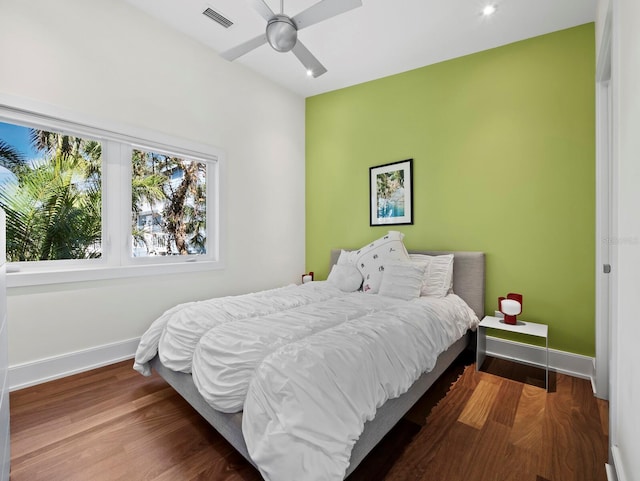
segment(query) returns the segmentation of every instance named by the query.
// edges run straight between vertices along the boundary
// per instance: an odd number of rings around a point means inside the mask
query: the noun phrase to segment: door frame
[[[596,396],[602,399],[609,399],[611,381],[610,377],[612,348],[611,324],[613,318],[611,314],[612,290],[611,275],[604,272],[604,265],[610,265],[613,269],[612,248],[615,241],[613,226],[614,217],[612,196],[613,168],[613,85],[611,80],[612,62],[612,20],[611,9],[609,9],[606,16],[596,68],[596,217],[595,310],[596,332],[595,381],[594,389]]]

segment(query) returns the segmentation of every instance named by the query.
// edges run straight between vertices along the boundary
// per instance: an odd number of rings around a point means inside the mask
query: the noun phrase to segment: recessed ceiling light
[[[492,4],[491,4],[484,6],[482,13],[484,14],[482,15],[489,16],[496,12],[496,6]]]
[[[307,76],[311,77],[312,75],[313,77],[313,70],[311,69],[307,69]]]

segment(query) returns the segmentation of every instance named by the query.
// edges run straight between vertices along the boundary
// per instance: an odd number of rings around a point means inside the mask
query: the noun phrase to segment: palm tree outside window
[[[103,143],[98,140],[63,133],[0,122],[0,206],[7,212],[7,257],[9,262],[25,262],[79,259],[100,259],[103,255]],[[207,253],[207,163],[143,149],[131,148],[131,257],[203,255]]]

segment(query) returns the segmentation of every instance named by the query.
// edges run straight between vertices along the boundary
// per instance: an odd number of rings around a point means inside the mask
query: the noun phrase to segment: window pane
[[[179,157],[133,149],[132,157],[132,256],[137,257],[164,255],[191,255],[206,254],[207,233],[206,228],[206,164]]]
[[[102,252],[102,192],[101,185],[102,145],[97,141],[59,133],[0,122],[0,205],[7,212],[7,258],[9,262],[99,258]]]

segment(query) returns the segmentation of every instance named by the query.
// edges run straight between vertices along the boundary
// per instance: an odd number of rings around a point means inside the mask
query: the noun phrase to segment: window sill
[[[153,276],[169,274],[198,272],[208,270],[224,269],[223,263],[219,261],[203,261],[192,262],[183,262],[167,264],[157,264],[122,266],[94,266],[87,268],[78,267],[41,271],[19,271],[10,265],[7,266],[7,273],[6,280],[8,288],[27,287],[32,286],[93,281],[122,278]]]

